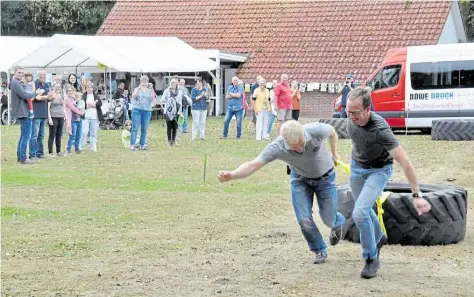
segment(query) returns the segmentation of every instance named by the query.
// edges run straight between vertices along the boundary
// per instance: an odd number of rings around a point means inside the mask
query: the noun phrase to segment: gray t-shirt
[[[51,100],[50,109],[50,113],[52,118],[64,118],[65,114],[64,109],[64,101],[62,97],[62,95],[59,99],[55,98]]]
[[[352,159],[361,164],[374,167],[379,167],[392,161],[393,159],[389,153],[389,151],[400,145],[388,124],[382,117],[371,111],[371,115],[368,123],[362,127],[348,120],[348,127],[347,125],[348,134],[352,141]]]
[[[329,137],[332,126],[322,123],[311,123],[303,125],[305,132],[305,145],[304,150],[301,154],[290,149],[282,137],[280,136],[271,143],[266,146],[261,153],[258,158],[261,162],[268,163],[277,159],[286,162],[295,173],[307,178],[317,178],[328,172],[334,165],[331,156],[323,142],[323,140]]]

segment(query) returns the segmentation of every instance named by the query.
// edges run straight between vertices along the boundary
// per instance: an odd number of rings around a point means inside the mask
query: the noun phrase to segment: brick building
[[[389,48],[418,45],[465,42],[466,38],[457,1],[328,1],[306,0],[200,0],[124,1],[118,0],[98,32],[99,35],[177,36],[197,49],[217,49],[246,55],[246,59],[236,67],[237,75],[246,83],[253,83],[259,73],[269,81],[279,78],[282,73],[289,74],[290,79],[303,83],[337,84],[342,82],[346,73],[353,73],[356,82],[362,82],[378,65]],[[314,90],[303,93],[301,115],[307,117],[326,117],[332,115],[332,104],[337,95],[326,91]]]

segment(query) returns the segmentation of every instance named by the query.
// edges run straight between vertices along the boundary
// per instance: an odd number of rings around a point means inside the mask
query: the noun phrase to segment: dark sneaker
[[[20,160],[19,163],[22,164],[28,165],[29,164],[35,164],[36,162],[29,159],[25,159],[27,160]]]
[[[384,234],[380,240],[377,244],[377,259],[379,259],[380,253],[381,248],[386,244],[388,239],[385,234]]]
[[[313,263],[314,264],[320,264],[324,263],[327,257],[327,253],[323,252],[315,252],[315,257]]]
[[[373,278],[376,276],[377,272],[380,267],[380,262],[378,258],[373,259],[369,258],[367,259],[366,259],[364,268],[363,269],[360,274],[362,278],[368,279]]]
[[[342,225],[338,227],[336,227],[331,229],[330,237],[329,238],[330,244],[334,246],[335,245],[339,243],[342,237]]]

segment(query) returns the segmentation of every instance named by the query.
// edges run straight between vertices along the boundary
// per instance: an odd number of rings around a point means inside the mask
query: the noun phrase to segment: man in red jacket
[[[282,123],[292,119],[292,92],[290,87],[288,83],[288,74],[282,74],[280,83],[277,84],[274,91],[276,105],[278,125],[277,123],[277,132],[279,136],[280,130]]]

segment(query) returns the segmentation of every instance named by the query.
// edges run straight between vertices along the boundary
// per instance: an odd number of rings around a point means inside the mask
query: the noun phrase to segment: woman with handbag
[[[163,94],[164,108],[164,116],[166,121],[167,127],[168,146],[179,146],[176,142],[176,136],[178,125],[178,121],[179,117],[182,113],[182,97],[180,92],[179,92],[177,79],[172,79],[170,82],[170,86],[165,90]]]

